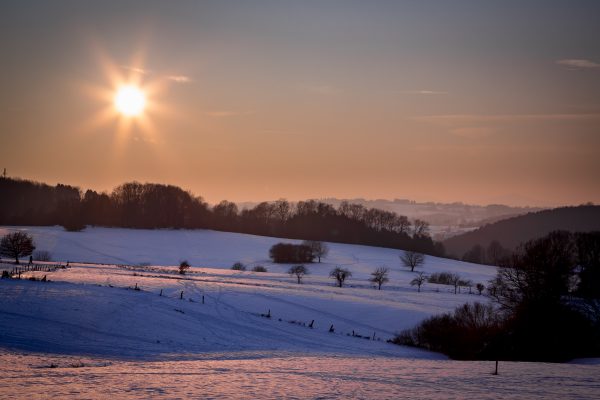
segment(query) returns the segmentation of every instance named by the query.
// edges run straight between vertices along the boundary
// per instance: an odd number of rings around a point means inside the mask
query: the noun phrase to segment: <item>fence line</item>
[[[59,269],[66,268],[62,265],[50,264],[35,264],[33,263],[31,264],[15,265],[9,273],[11,276],[18,275],[25,272],[35,271],[48,272],[53,272]]]

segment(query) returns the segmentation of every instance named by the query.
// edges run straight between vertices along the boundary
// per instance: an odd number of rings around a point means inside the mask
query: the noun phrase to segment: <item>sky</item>
[[[321,198],[405,198],[422,201],[551,206],[600,202],[600,1],[503,1],[327,1],[50,1],[0,1],[0,168],[7,168],[7,175],[54,184],[59,182],[106,192],[127,181],[169,183],[188,189],[210,202]],[[120,86],[135,85],[145,94],[146,106],[142,114],[131,118],[117,112],[113,101]]]

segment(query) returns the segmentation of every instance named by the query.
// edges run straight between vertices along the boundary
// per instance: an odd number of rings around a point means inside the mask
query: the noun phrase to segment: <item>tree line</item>
[[[451,313],[431,317],[414,328],[402,332],[394,339],[395,343],[416,346],[444,353],[456,359],[497,359],[540,361],[564,361],[579,357],[600,357],[600,232],[571,233],[566,231],[555,231],[542,238],[529,241],[519,247],[517,251],[500,260],[497,276],[488,283],[487,295],[493,302],[486,304],[465,304]]]
[[[60,184],[55,186],[24,180],[0,177],[0,225],[61,225],[70,230],[81,230],[87,225],[113,227],[154,229],[161,228],[209,229],[278,237],[368,245],[412,250],[431,255],[444,255],[443,246],[430,238],[428,223],[417,219],[413,221],[396,213],[347,202],[342,202],[337,208],[327,203],[311,200],[292,203],[285,200],[258,203],[255,207],[240,209],[235,203],[225,200],[211,207],[200,197],[173,185],[132,182],[122,184],[109,193],[101,193],[91,190],[83,192],[77,187]]]

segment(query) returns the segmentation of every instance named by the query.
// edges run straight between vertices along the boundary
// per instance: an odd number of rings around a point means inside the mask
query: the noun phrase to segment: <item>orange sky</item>
[[[181,3],[169,6],[161,2],[83,4],[59,1],[50,3],[3,2],[0,6],[0,46],[3,56],[0,78],[0,167],[7,167],[8,175],[53,183],[61,182],[104,191],[129,180],[169,183],[187,188],[211,202],[332,197],[397,198],[451,202],[550,205],[600,202],[600,54],[597,47],[599,5],[590,1],[538,7],[539,2],[510,2],[484,7],[470,0],[453,3],[345,2],[291,4],[265,1]],[[115,113],[112,100],[117,85],[133,81],[147,90],[148,106],[143,116],[127,120]]]

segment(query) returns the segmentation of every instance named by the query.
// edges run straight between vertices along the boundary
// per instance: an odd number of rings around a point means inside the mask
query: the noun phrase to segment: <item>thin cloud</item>
[[[401,92],[405,94],[425,95],[444,95],[449,93],[445,91],[444,91],[424,90],[405,90]]]
[[[125,65],[121,65],[122,68],[129,71],[144,75],[150,74],[151,72],[152,71],[148,70],[142,68]]]
[[[187,76],[183,75],[169,75],[171,76],[167,76],[167,79],[177,83],[186,84],[184,83],[189,83],[191,82],[191,78]]]
[[[562,66],[567,67],[573,69],[593,69],[600,68],[600,64],[590,60],[584,59],[562,59],[555,62]]]
[[[505,122],[516,121],[539,120],[577,120],[600,119],[600,113],[550,113],[546,114],[462,114],[432,115],[418,116],[413,118],[422,121],[445,123],[478,122]]]

